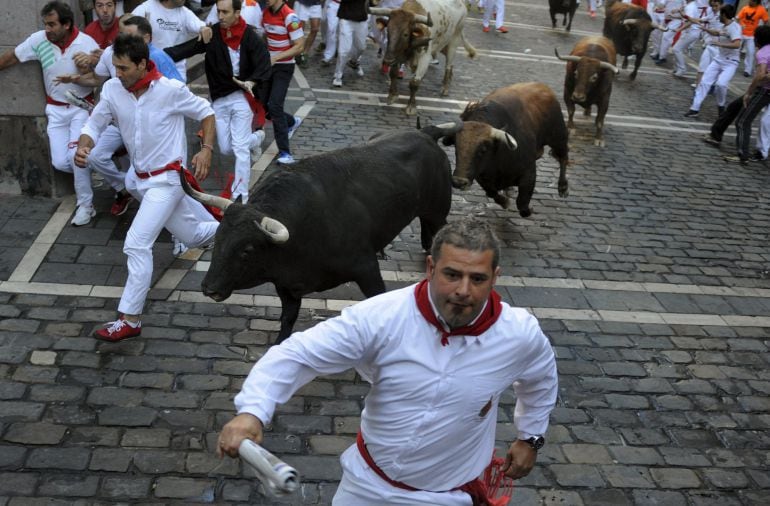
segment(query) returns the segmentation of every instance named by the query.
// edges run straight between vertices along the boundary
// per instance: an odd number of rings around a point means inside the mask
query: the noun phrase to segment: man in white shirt
[[[534,316],[501,302],[493,287],[498,275],[499,242],[484,221],[467,219],[444,226],[436,235],[427,262],[427,279],[415,285],[382,294],[345,309],[340,316],[298,333],[268,351],[252,369],[235,401],[238,415],[222,428],[217,453],[237,456],[239,444],[247,438],[261,443],[264,425],[270,422],[277,404],[287,402],[295,392],[319,374],[335,374],[354,367],[372,385],[362,413],[358,441],[341,455],[343,477],[332,504],[339,506],[379,506],[383,504],[434,505],[470,505],[470,497],[481,498],[486,493],[471,494],[477,478],[490,463],[494,446],[498,404],[501,394],[512,384],[517,398],[514,421],[519,435],[508,451],[503,472],[514,479],[528,475],[534,465],[557,395],[557,372],[553,349]]]
[[[140,206],[126,236],[123,250],[127,257],[128,277],[118,308],[120,317],[94,333],[96,338],[113,342],[141,335],[140,315],[151,283],[153,266],[152,247],[164,227],[188,247],[197,247],[210,243],[219,224],[213,217],[208,221],[201,220],[201,212],[194,209],[199,203],[187,196],[181,187],[180,179],[186,146],[184,117],[200,121],[203,133],[202,149],[193,158],[191,163],[197,179],[202,180],[208,175],[215,132],[214,112],[206,100],[195,95],[181,82],[162,77],[149,57],[149,50],[143,38],[137,35],[121,34],[113,44],[113,64],[118,75],[104,84],[100,100],[82,130],[74,163],[85,168],[90,152],[101,133],[111,123],[116,124],[125,143],[133,169],[126,174],[126,187],[140,198]]]
[[[708,0],[690,0],[684,8],[683,16],[685,20],[684,24],[681,28],[681,33],[680,37],[673,47],[674,59],[674,66],[673,75],[676,77],[684,77],[686,71],[685,52],[701,37],[701,30],[698,23],[707,18],[710,10]]]
[[[74,83],[60,84],[56,82],[56,77],[62,74],[73,74],[79,71],[73,59],[74,54],[81,52],[89,53],[100,48],[90,36],[79,31],[75,25],[73,13],[68,5],[59,1],[46,3],[41,12],[45,29],[34,33],[14,49],[0,55],[0,71],[20,62],[36,60],[41,64],[46,95],[47,131],[53,167],[57,170],[73,174],[77,208],[71,223],[75,226],[87,225],[96,213],[93,207],[93,191],[91,185],[90,170],[76,168],[72,162],[80,130],[88,118],[86,110],[68,104],[67,91],[92,102],[93,88]]]
[[[153,44],[161,49],[178,45],[198,35],[206,44],[210,41],[212,32],[210,28],[189,9],[184,6],[184,0],[147,0],[132,11],[134,15],[147,17],[151,24],[153,33]],[[180,60],[176,65],[182,77],[186,80],[186,60]]]

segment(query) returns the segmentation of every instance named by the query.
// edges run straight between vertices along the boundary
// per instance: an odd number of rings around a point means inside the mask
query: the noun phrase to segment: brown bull
[[[603,30],[603,35],[613,41],[617,54],[624,56],[622,68],[626,69],[628,65],[628,55],[635,55],[634,68],[630,75],[630,79],[634,81],[646,51],[651,32],[655,29],[667,30],[666,28],[655,24],[648,13],[642,8],[636,5],[623,3],[618,0],[614,1],[608,0],[605,9],[605,18]]]
[[[575,128],[574,122],[575,104],[583,107],[586,116],[590,116],[592,106],[597,105],[595,145],[604,147],[603,127],[604,121],[609,105],[614,76],[620,72],[616,66],[616,54],[614,44],[609,39],[599,36],[588,36],[578,41],[569,56],[562,57],[555,48],[556,57],[567,62],[564,89],[564,100],[568,110],[568,128],[572,133]]]
[[[488,196],[505,209],[509,206],[508,188],[518,186],[517,209],[522,217],[528,217],[532,212],[530,201],[534,191],[536,179],[536,161],[542,157],[545,145],[550,146],[552,155],[558,160],[560,167],[558,190],[561,197],[568,196],[568,184],[566,170],[569,158],[568,145],[568,133],[557,97],[549,87],[541,83],[532,82],[516,84],[495,90],[478,103],[469,104],[461,116],[464,126],[457,134],[444,137],[444,144],[455,144],[456,156],[456,166],[452,181],[454,188],[467,189],[476,179]]]

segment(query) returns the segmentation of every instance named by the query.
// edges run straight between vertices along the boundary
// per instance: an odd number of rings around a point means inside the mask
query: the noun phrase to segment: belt
[[[66,102],[62,102],[58,101],[47,95],[46,98],[46,103],[50,105],[61,106],[65,106],[70,107],[72,104]],[[94,103],[93,93],[92,93],[82,99],[85,100],[92,104]]]
[[[182,170],[181,162],[178,160],[158,169],[145,172],[140,172],[135,169],[136,176],[140,179],[147,179],[154,176],[170,171],[176,171],[178,172]]]
[[[378,476],[391,485],[397,488],[410,491],[421,491],[421,489],[416,488],[402,482],[392,479],[385,474],[374,461],[367,449],[361,431],[359,430],[356,441],[357,448],[366,463]],[[449,491],[454,491],[459,490],[468,493],[471,497],[473,502],[473,506],[491,506],[490,500],[487,495],[486,485],[478,478],[458,487],[453,488]]]

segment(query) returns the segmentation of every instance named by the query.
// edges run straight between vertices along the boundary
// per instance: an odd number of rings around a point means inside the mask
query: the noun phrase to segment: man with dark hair
[[[152,247],[164,227],[188,247],[197,247],[210,243],[219,224],[213,217],[206,221],[200,219],[200,204],[184,193],[179,178],[186,152],[185,117],[201,122],[203,137],[202,149],[191,159],[196,179],[203,180],[208,174],[214,137],[215,121],[213,111],[206,100],[195,95],[182,83],[162,77],[149,57],[149,50],[144,40],[136,35],[121,34],[113,44],[113,61],[117,77],[109,80],[103,86],[100,100],[83,128],[74,162],[81,167],[87,166],[89,153],[103,130],[111,123],[117,125],[130,157],[132,168],[126,175],[126,185],[140,197],[140,206],[127,233],[123,250],[127,256],[128,278],[118,308],[120,317],[94,333],[96,338],[113,342],[141,335],[140,315],[151,283],[153,266]]]
[[[97,18],[85,27],[84,32],[91,36],[97,43],[102,50],[110,46],[119,33],[119,23],[116,14],[116,5],[114,0],[96,0],[94,4],[94,8]]]
[[[217,122],[216,128],[219,149],[223,154],[235,156],[235,176],[231,188],[231,199],[247,202],[250,183],[251,162],[259,158],[261,144],[265,136],[262,130],[252,131],[253,112],[246,93],[266,104],[271,70],[270,57],[266,45],[240,15],[241,0],[218,0],[216,4],[219,22],[212,26],[213,34],[211,42],[207,44],[194,39],[178,46],[164,49],[176,61],[198,54],[205,53],[205,70],[211,99]]]
[[[357,442],[341,455],[343,475],[332,504],[340,506],[378,506],[384,504],[437,505],[464,505],[485,503],[486,489],[477,478],[489,464],[494,449],[498,402],[503,392],[512,384],[517,398],[514,423],[519,433],[507,453],[503,472],[514,479],[526,476],[533,468],[557,395],[557,371],[553,348],[534,317],[525,310],[511,307],[492,289],[499,274],[499,242],[486,223],[472,218],[446,225],[436,234],[428,261],[425,281],[373,297],[343,310],[341,315],[298,333],[272,348],[255,364],[234,401],[239,414],[222,428],[216,453],[236,456],[244,438],[262,442],[264,425],[271,420],[277,404],[287,402],[295,392],[318,375],[339,373],[353,367],[373,386],[366,397]]]
[[[89,36],[79,31],[74,24],[73,12],[67,4],[59,1],[53,1],[46,4],[41,11],[45,29],[34,33],[14,49],[9,50],[0,56],[0,71],[20,62],[36,60],[41,64],[46,94],[47,131],[53,167],[58,171],[73,173],[77,208],[71,223],[75,226],[87,225],[96,213],[93,207],[93,191],[91,185],[90,171],[77,168],[72,162],[79,132],[89,115],[86,111],[68,104],[68,92],[91,101],[93,90],[89,87],[74,83],[59,84],[55,78],[62,74],[73,74],[80,71],[72,57],[79,52],[89,53],[99,48],[96,42]]]

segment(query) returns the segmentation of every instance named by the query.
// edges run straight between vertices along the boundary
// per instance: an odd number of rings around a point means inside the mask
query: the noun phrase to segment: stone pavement
[[[717,112],[709,98],[699,121],[683,121],[691,95],[690,80],[676,80],[646,59],[635,83],[623,71],[616,82],[606,127],[607,148],[593,147],[590,123],[581,117],[571,141],[570,197],[556,196],[557,163],[548,157],[540,161],[533,217],[526,219],[490,203],[476,185],[469,192],[454,192],[451,218],[473,213],[489,221],[505,242],[499,290],[505,301],[531,309],[552,341],[558,357],[560,395],[536,469],[517,484],[512,505],[770,505],[770,288],[767,246],[770,212],[765,190],[770,180],[764,164],[736,167],[722,162],[719,151],[699,142]],[[81,230],[69,226],[74,201],[5,196],[0,203],[0,505],[143,504],[329,504],[340,475],[338,456],[353,440],[368,385],[352,372],[316,379],[278,410],[264,444],[300,470],[304,484],[296,495],[280,500],[266,496],[247,468],[235,459],[217,460],[212,452],[219,428],[233,416],[232,399],[252,365],[274,340],[280,306],[271,286],[239,292],[223,303],[213,303],[198,291],[210,254],[195,250],[175,260],[167,235],[156,245],[154,283],[143,319],[143,337],[116,344],[100,343],[89,337],[94,328],[113,318],[126,273],[121,247],[132,213],[116,219],[107,214],[111,195],[97,189],[99,217]],[[590,20],[582,6],[569,33],[550,29],[546,3],[506,3],[507,35],[481,33],[478,13],[473,9],[465,32],[480,54],[474,62],[459,51],[450,96],[438,98],[443,64],[430,69],[418,96],[422,124],[455,119],[468,100],[478,99],[496,87],[527,80],[543,80],[560,95],[564,64],[553,58],[553,46],[565,55],[580,36],[601,32],[602,19]],[[370,46],[364,55],[365,78],[345,75],[343,89],[331,88],[331,68],[319,68],[317,54],[290,89],[289,108],[306,118],[291,143],[298,158],[360,142],[379,131],[414,127],[414,119],[403,117],[404,95],[397,106],[385,106],[387,84],[378,71],[376,49]],[[380,264],[390,289],[419,280],[425,264],[416,222],[394,240]],[[297,328],[307,328],[362,297],[355,286],[346,285],[305,299]],[[501,401],[497,437],[501,450],[515,435],[511,391]],[[206,189],[219,190],[231,160],[221,157]],[[274,144],[255,166],[255,176],[273,169]],[[732,85],[739,92],[748,82],[739,76]],[[197,80],[192,89],[205,94],[205,81]],[[727,136],[723,151],[729,153],[733,137]]]

